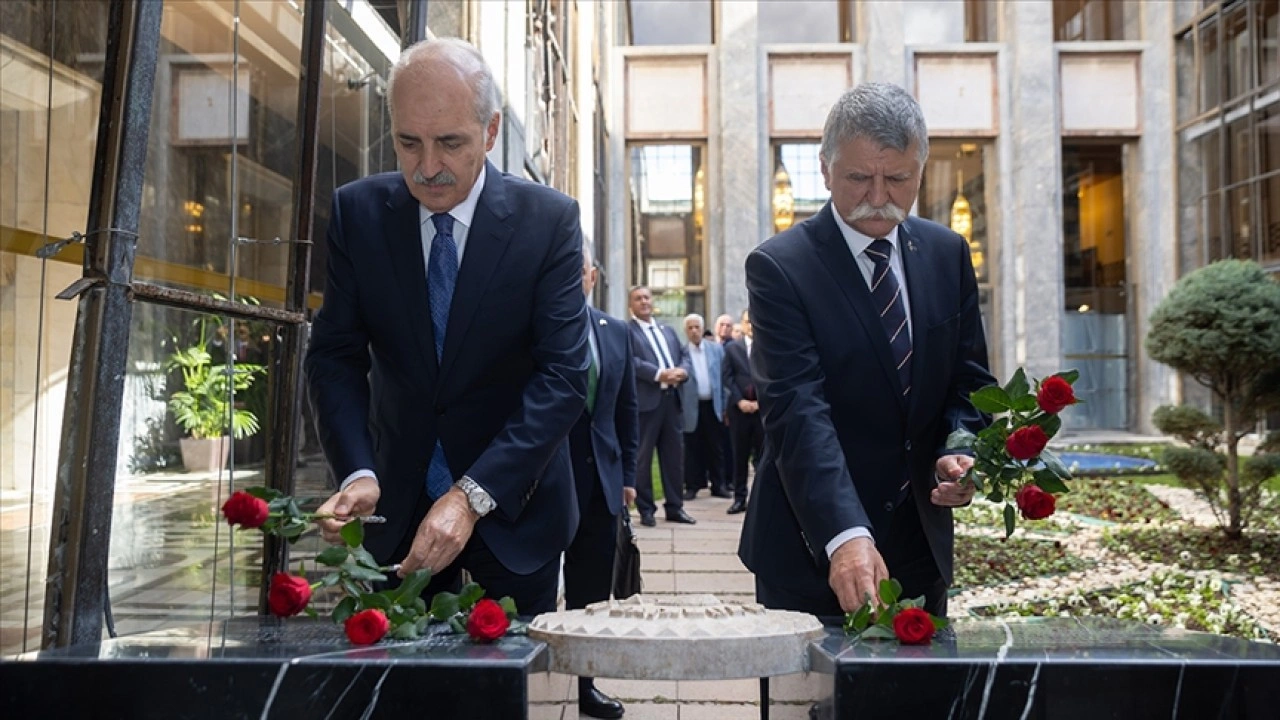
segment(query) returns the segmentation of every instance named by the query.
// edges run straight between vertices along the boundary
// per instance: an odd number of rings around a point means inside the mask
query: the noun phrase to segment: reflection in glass
[[[1198,113],[1197,98],[1194,92],[1195,84],[1195,76],[1194,33],[1187,32],[1177,38],[1175,55],[1177,86],[1177,121],[1180,123],[1188,121]]]
[[[758,5],[759,44],[814,43],[828,43],[853,42],[853,21],[854,9],[852,0],[759,0]]]
[[[1232,249],[1232,257],[1240,259],[1251,259],[1255,258],[1254,245],[1254,230],[1252,226],[1252,184],[1247,184],[1227,191],[1228,218]]]
[[[1067,427],[1125,429],[1128,421],[1128,344],[1125,215],[1122,147],[1118,146],[1064,145],[1062,152],[1063,168],[1063,216],[1065,301],[1063,331],[1063,353],[1068,365],[1082,371],[1076,392],[1098,400],[1064,417]]]
[[[1125,36],[1124,16],[1126,3],[1122,0],[1054,0],[1053,6],[1055,41],[1101,41],[1133,39]]]
[[[778,183],[778,172],[785,172],[789,187],[791,206],[791,225],[801,222],[819,212],[829,198],[822,175],[819,154],[821,144],[814,142],[783,142],[774,145],[774,166],[773,173],[774,188]],[[775,222],[775,232],[780,231]]]
[[[1216,16],[1198,26],[1199,39],[1201,51],[1200,74],[1200,108],[1202,112],[1216,108],[1221,101],[1221,77],[1222,71],[1218,49],[1218,25]]]
[[[1248,30],[1247,6],[1241,5],[1223,20],[1224,44],[1226,55],[1226,91],[1223,97],[1230,99],[1236,98],[1254,86],[1252,71],[1253,61],[1250,46],[1250,36]]]
[[[1257,38],[1255,45],[1259,50],[1258,59],[1259,85],[1264,88],[1280,79],[1280,0],[1261,0],[1255,4],[1255,26]]]
[[[3,520],[0,524],[0,656],[40,647],[51,512],[77,304],[56,300],[54,295],[81,277],[82,245],[71,245],[45,263],[34,254],[47,240],[86,230],[96,142],[109,5],[105,3],[0,2],[0,492]]]
[[[1276,174],[1259,183],[1259,199],[1261,210],[1261,238],[1262,250],[1260,260],[1266,266],[1273,267],[1280,264],[1280,174]]]
[[[630,0],[628,3],[632,45],[683,45],[712,43],[712,6],[710,0]]]
[[[632,284],[648,285],[654,294],[655,311],[670,319],[678,319],[689,313],[705,313],[705,205],[707,174],[703,166],[705,153],[701,145],[632,145],[629,154],[633,215]]]

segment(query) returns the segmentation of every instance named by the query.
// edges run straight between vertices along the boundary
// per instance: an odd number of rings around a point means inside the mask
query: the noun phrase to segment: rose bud
[[[222,507],[222,511],[229,525],[239,525],[243,528],[252,529],[262,526],[269,517],[269,510],[267,502],[244,491],[237,491],[231,495]]]

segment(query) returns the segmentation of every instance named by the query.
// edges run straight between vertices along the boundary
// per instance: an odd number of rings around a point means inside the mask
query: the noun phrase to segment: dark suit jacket
[[[631,334],[631,342],[636,381],[639,412],[648,412],[657,408],[661,397],[661,384],[654,379],[660,369],[661,365],[649,341],[647,332],[634,318],[627,323]],[[668,353],[675,366],[683,368],[691,377],[692,371],[689,358],[685,354],[675,331],[669,326],[654,320],[657,324],[661,336],[666,340]]]
[[[498,507],[478,523],[475,530],[505,568],[527,574],[551,560],[570,543],[578,520],[566,435],[584,407],[588,364],[587,317],[581,283],[581,240],[576,202],[554,190],[507,175],[489,164],[457,279],[441,361],[436,360],[418,205],[399,174],[384,173],[350,183],[336,190],[328,235],[328,268],[324,305],[315,318],[306,365],[321,442],[336,477],[343,478],[360,468],[374,468],[382,488],[378,509],[389,522],[366,527],[366,547],[383,563],[402,559],[388,557],[404,536],[415,531],[423,515],[413,512],[425,494],[426,469],[439,439],[455,478],[468,474],[494,497]]]
[[[590,328],[595,335],[600,362],[595,411],[590,417],[592,461],[588,464],[586,455],[574,449],[573,460],[580,505],[585,508],[591,497],[591,484],[599,476],[609,510],[614,516],[622,510],[622,487],[635,487],[637,449],[639,440],[636,390],[629,334],[625,323],[594,308],[588,308]]]
[[[931,504],[935,460],[945,452],[945,438],[958,426],[978,431],[986,421],[967,400],[970,392],[991,383],[976,283],[967,245],[960,236],[934,223],[911,216],[898,229],[909,296],[913,337],[912,388],[909,400],[904,401],[891,351],[866,283],[827,205],[820,213],[759,246],[746,260],[746,275],[754,333],[752,363],[765,431],[765,446],[743,531],[739,557],[761,578],[815,598],[829,592],[826,543],[853,526],[867,526],[882,539],[906,475],[935,561],[948,584],[952,576],[953,524],[950,510]]]
[[[728,399],[726,406],[731,409],[737,409],[737,403],[743,399],[752,400],[757,400],[745,341],[734,340],[726,344],[724,349],[725,359],[723,366],[723,383],[727,392]]]

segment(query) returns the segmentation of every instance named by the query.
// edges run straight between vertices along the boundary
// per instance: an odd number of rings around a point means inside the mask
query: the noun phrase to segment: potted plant
[[[181,370],[184,388],[173,393],[168,400],[168,405],[180,427],[190,435],[180,441],[183,464],[189,472],[219,470],[224,467],[229,454],[231,437],[238,439],[251,436],[259,431],[259,420],[253,412],[233,405],[233,393],[240,394],[249,390],[264,369],[263,365],[248,363],[236,363],[233,368],[214,361],[202,326],[198,341],[173,353],[168,360],[169,370]]]

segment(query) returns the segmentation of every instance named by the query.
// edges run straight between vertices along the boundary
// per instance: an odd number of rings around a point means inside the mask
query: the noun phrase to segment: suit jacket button
[[[585,458],[585,462],[590,465],[590,464],[594,464],[594,457],[590,455],[589,455]]]
[[[905,444],[905,450],[909,453],[912,449],[912,444],[910,440],[907,440]]]
[[[894,508],[894,504],[891,502],[885,502],[883,507],[886,512],[891,512]]]

